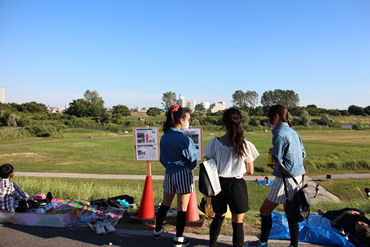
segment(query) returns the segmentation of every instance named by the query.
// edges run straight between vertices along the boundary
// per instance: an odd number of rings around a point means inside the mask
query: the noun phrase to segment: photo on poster
[[[202,159],[202,151],[203,153],[202,146],[202,128],[189,128],[188,130],[184,131],[184,134],[190,138],[191,139],[192,139],[195,145],[197,151],[197,155],[198,161],[201,161]]]

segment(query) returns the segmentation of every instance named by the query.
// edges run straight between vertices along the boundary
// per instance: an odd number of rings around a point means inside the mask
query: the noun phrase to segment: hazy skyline
[[[261,96],[265,91],[279,89],[296,91],[300,98],[300,106],[312,104],[329,109],[347,109],[349,105],[370,106],[370,1],[365,0],[351,1],[338,0],[286,1],[267,0],[261,1],[250,0],[242,1],[133,1],[61,0],[47,1],[5,0],[0,2],[0,87],[5,87],[5,101],[20,103],[34,101],[54,106],[68,105],[73,99],[83,98],[85,90],[96,90],[105,102],[105,107],[123,104],[129,107],[161,107],[163,93],[170,91],[184,95],[185,99],[194,99],[199,103],[206,100],[212,104],[223,100],[229,108],[232,94],[237,90],[255,91]]]

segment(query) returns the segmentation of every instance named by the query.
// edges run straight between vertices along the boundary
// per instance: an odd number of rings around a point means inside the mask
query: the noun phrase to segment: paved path
[[[147,247],[159,247],[172,246],[174,233],[172,232],[166,232],[162,234],[159,240],[154,240],[152,231],[144,230],[136,230],[116,229],[116,232],[108,235],[98,235],[88,228],[64,228],[42,227],[35,227],[7,224],[0,224],[0,246],[5,246],[20,247],[27,246],[50,247],[55,246],[59,247],[70,246],[82,246],[86,247],[97,246],[106,246]],[[190,241],[189,247],[205,247],[209,246],[209,236],[185,233],[185,235]],[[232,237],[220,235],[218,241],[218,247],[227,247],[232,246]],[[283,240],[275,240],[271,239],[268,243],[269,247],[285,247],[289,245],[291,241]],[[300,242],[299,247],[318,247],[324,246],[328,247],[330,245],[313,244]],[[245,241],[258,239],[253,236],[245,236]]]

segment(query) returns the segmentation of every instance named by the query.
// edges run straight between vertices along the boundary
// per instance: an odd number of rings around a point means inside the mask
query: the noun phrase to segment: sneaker
[[[97,221],[95,226],[96,230],[96,234],[100,235],[105,234],[106,234],[106,232],[104,228],[103,223],[102,221]]]
[[[154,239],[159,239],[160,235],[164,232],[164,224],[161,229],[157,232],[154,227],[153,232]]]
[[[184,238],[186,237],[176,237],[175,235],[174,240],[174,242],[173,247],[179,247],[188,246],[190,242],[186,239]]]
[[[105,220],[104,222],[103,220],[103,225],[107,233],[110,233],[115,232],[115,228],[110,224],[110,222]]]
[[[249,241],[244,244],[245,247],[268,247],[268,246],[267,242],[263,243],[259,240],[255,241]]]

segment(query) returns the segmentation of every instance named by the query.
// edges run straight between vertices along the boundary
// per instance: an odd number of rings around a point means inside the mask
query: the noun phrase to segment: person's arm
[[[15,198],[19,200],[27,200],[31,197],[26,193],[24,192],[14,183],[13,182],[14,190],[13,194],[14,198]]]
[[[340,215],[335,218],[335,219],[330,223],[334,226],[347,215],[360,215],[360,213],[356,211],[348,211],[344,212]]]
[[[254,162],[248,162],[250,163],[245,162],[247,172],[246,173],[250,175],[253,175],[254,171]]]

